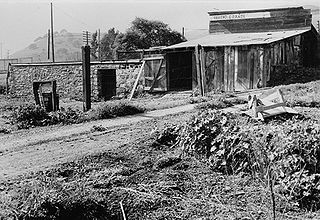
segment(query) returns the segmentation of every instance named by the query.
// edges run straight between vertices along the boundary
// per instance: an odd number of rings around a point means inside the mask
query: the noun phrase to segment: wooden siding
[[[244,91],[249,89],[253,89],[270,86],[270,81],[275,68],[287,65],[302,65],[301,52],[301,39],[306,37],[296,36],[268,45],[257,45],[233,47],[229,46],[224,47],[206,48],[205,51],[205,92],[218,91]]]
[[[211,20],[209,23],[209,32],[212,33],[222,32],[227,33],[239,33],[248,32],[269,31],[283,29],[294,29],[306,27],[311,27],[311,9],[295,8],[285,8],[287,9],[275,10],[260,10],[259,12],[270,12],[270,17],[253,18],[245,19],[216,20]],[[209,13],[210,16],[228,14],[255,13],[258,11],[234,11],[232,12],[215,12]]]

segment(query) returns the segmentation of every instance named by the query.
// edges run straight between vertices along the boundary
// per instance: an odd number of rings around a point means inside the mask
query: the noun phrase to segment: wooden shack
[[[311,10],[301,7],[287,8],[256,10],[228,11],[209,12],[209,32],[207,36],[156,50],[145,55],[146,62],[145,69],[145,85],[155,84],[154,90],[168,91],[173,90],[188,90],[199,88],[202,93],[214,91],[241,91],[269,86],[274,73],[276,69],[285,66],[311,66],[319,64],[319,57],[317,57],[317,46],[319,35],[311,23]]]

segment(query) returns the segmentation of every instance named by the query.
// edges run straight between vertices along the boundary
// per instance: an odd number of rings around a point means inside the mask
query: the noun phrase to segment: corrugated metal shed
[[[306,32],[312,29],[309,27],[304,29],[296,30],[290,30],[282,31],[268,32],[250,33],[246,33],[214,34],[210,34],[204,37],[170,46],[165,48],[166,49],[186,48],[193,47],[200,45],[204,47],[232,46],[252,45],[256,45],[267,44],[278,41],[298,35]]]

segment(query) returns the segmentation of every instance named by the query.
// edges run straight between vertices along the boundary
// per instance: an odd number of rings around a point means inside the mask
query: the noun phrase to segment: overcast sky
[[[86,29],[92,32],[100,28],[103,33],[110,28],[114,27],[122,32],[130,26],[130,22],[136,17],[141,17],[156,20],[160,20],[170,25],[171,28],[180,31],[184,26],[188,32],[193,29],[204,29],[208,28],[208,11],[221,10],[251,9],[311,5],[320,7],[320,0],[205,0],[135,0],[70,0],[53,0],[54,10],[54,31],[61,31],[63,28],[70,32],[81,32]],[[2,42],[2,57],[6,57],[9,49],[10,54],[27,46],[34,41],[37,37],[45,35],[50,26],[50,1],[44,0],[0,0],[0,45]]]

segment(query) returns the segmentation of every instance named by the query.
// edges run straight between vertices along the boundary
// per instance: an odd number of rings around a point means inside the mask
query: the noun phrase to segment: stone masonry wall
[[[11,64],[8,75],[8,90],[10,95],[17,97],[24,97],[33,96],[33,89],[32,87],[33,81],[37,81],[56,80],[57,84],[57,92],[61,98],[69,98],[78,100],[82,100],[82,62],[78,62],[74,63],[25,64]],[[130,61],[124,62],[122,61],[116,62],[105,62],[91,63],[91,92],[93,100],[98,100],[98,96],[97,75],[98,69],[116,69],[117,89],[117,95],[128,93],[131,89],[140,69],[141,65],[140,61]]]

